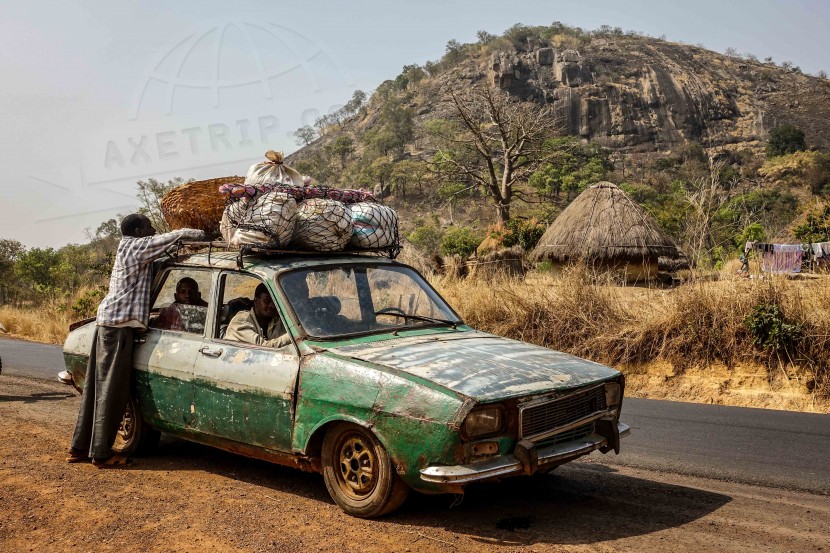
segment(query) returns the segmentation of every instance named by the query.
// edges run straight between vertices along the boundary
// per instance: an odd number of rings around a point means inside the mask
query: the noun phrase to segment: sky
[[[288,133],[345,103],[357,89],[369,92],[386,79],[395,77],[404,65],[440,59],[449,39],[474,43],[478,29],[498,35],[513,24],[546,25],[556,21],[590,30],[608,25],[724,52],[728,48],[781,62],[790,61],[809,74],[830,70],[830,3],[825,0],[669,0],[519,1],[385,0],[321,1],[189,0],[131,3],[96,0],[52,2],[0,0],[0,237],[18,240],[28,247],[54,247],[86,241],[86,232],[109,218],[136,210],[136,181],[145,179],[208,178],[244,173],[268,148],[291,152],[298,147]]]

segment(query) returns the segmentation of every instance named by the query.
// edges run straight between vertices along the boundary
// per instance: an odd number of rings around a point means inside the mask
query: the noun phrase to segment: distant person
[[[184,277],[177,283],[174,295],[174,302],[162,309],[160,311],[152,326],[155,328],[170,330],[188,331],[189,327],[185,324],[188,317],[186,314],[183,321],[181,306],[193,306],[205,308],[209,305],[202,299],[198,284],[193,278],[188,277]]]
[[[739,273],[745,276],[747,276],[749,272],[749,252],[745,251],[740,256],[741,265]]]
[[[238,341],[268,347],[280,348],[290,344],[291,340],[281,322],[277,308],[265,284],[261,282],[255,289],[253,307],[249,310],[241,311],[235,315],[229,324],[225,335],[225,339]]]
[[[125,217],[121,223],[122,238],[118,247],[109,285],[109,291],[98,308],[96,330],[88,364],[80,409],[67,461],[78,462],[89,460],[99,468],[113,467],[126,464],[129,460],[111,451],[128,401],[132,361],[134,332],[147,329],[152,273],[152,261],[160,256],[179,239],[201,240],[205,234],[201,230],[183,229],[156,236],[156,231],[147,217],[140,214],[132,214]]]

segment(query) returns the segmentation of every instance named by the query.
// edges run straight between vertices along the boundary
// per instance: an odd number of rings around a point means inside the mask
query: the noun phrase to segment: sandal
[[[92,459],[92,465],[98,468],[108,468],[128,466],[132,464],[133,460],[130,458],[124,457],[120,455],[112,455],[114,456],[104,459]]]
[[[70,449],[67,454],[65,461],[68,463],[77,463],[89,461],[90,457],[85,453],[80,451],[81,450]]]

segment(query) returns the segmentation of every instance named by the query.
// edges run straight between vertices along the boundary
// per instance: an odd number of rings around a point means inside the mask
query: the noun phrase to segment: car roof
[[[358,264],[373,265],[403,265],[395,261],[383,256],[339,253],[331,254],[289,254],[247,255],[241,258],[242,262],[241,269],[267,277],[275,276],[281,273],[297,269],[316,267],[333,267]],[[238,254],[230,252],[212,252],[183,255],[179,255],[169,262],[171,264],[207,268],[213,268],[233,270],[240,270],[240,258]]]

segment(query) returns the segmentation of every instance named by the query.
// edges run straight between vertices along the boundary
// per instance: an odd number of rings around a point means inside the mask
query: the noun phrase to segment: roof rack
[[[209,264],[212,252],[231,252],[237,254],[237,265],[240,269],[244,268],[243,257],[251,255],[277,256],[284,255],[313,255],[317,256],[351,254],[362,254],[387,257],[394,260],[399,254],[402,247],[400,243],[384,248],[346,249],[333,252],[326,252],[290,249],[270,247],[266,245],[252,244],[233,246],[224,241],[195,241],[181,240],[175,243],[176,248],[173,257],[177,258],[181,255],[189,253],[203,253],[207,250]]]

